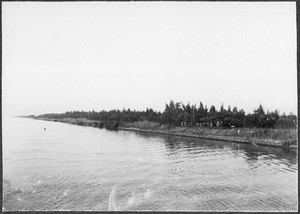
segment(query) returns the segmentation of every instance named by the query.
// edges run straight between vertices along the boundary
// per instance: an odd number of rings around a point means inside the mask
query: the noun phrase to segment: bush
[[[113,122],[106,122],[104,126],[105,129],[112,130],[117,130],[118,126],[119,126],[119,122],[115,121]]]
[[[78,125],[83,125],[83,122],[82,121],[78,121],[77,124]]]

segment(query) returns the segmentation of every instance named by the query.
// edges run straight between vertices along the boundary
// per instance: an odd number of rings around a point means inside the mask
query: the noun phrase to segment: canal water
[[[121,131],[111,131],[90,127],[85,127],[61,123],[19,118],[3,118],[2,122],[3,182],[3,210],[58,210],[91,211],[124,210],[157,210],[164,211],[168,210],[201,211],[296,211],[298,206],[298,171],[297,154],[277,148],[248,145],[208,140],[194,139]]]

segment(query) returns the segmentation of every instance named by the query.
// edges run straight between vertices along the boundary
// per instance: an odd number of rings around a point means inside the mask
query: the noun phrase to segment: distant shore
[[[214,140],[230,142],[249,144],[258,145],[296,149],[297,147],[297,129],[255,129],[243,128],[239,129],[235,128],[226,128],[212,127],[214,128],[206,127],[175,127],[173,126],[169,127],[164,125],[160,126],[156,123],[145,121],[140,121],[140,122],[121,124],[115,130],[132,131],[177,136],[194,138]],[[73,118],[51,119],[47,118],[25,117],[28,118],[49,121],[55,122],[59,122],[77,125],[95,127],[99,128],[103,128],[104,124],[101,125],[100,121],[85,119],[87,118]]]

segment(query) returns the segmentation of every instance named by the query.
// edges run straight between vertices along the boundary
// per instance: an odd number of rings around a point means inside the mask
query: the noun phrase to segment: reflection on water
[[[84,127],[66,124],[15,118],[3,120],[3,205],[6,210],[156,210],[247,211],[297,211],[297,153],[290,151],[285,151],[279,148],[258,146],[207,140],[121,131],[111,132],[90,127]]]

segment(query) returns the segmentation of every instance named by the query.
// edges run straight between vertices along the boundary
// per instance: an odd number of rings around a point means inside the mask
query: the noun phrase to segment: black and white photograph
[[[173,211],[196,212],[298,212],[298,110],[297,77],[297,24],[296,1],[241,2],[201,1],[129,1],[125,2],[109,1],[5,1],[1,3],[2,72],[1,105],[2,113],[2,212],[17,211],[128,211],[149,211],[158,212]]]

